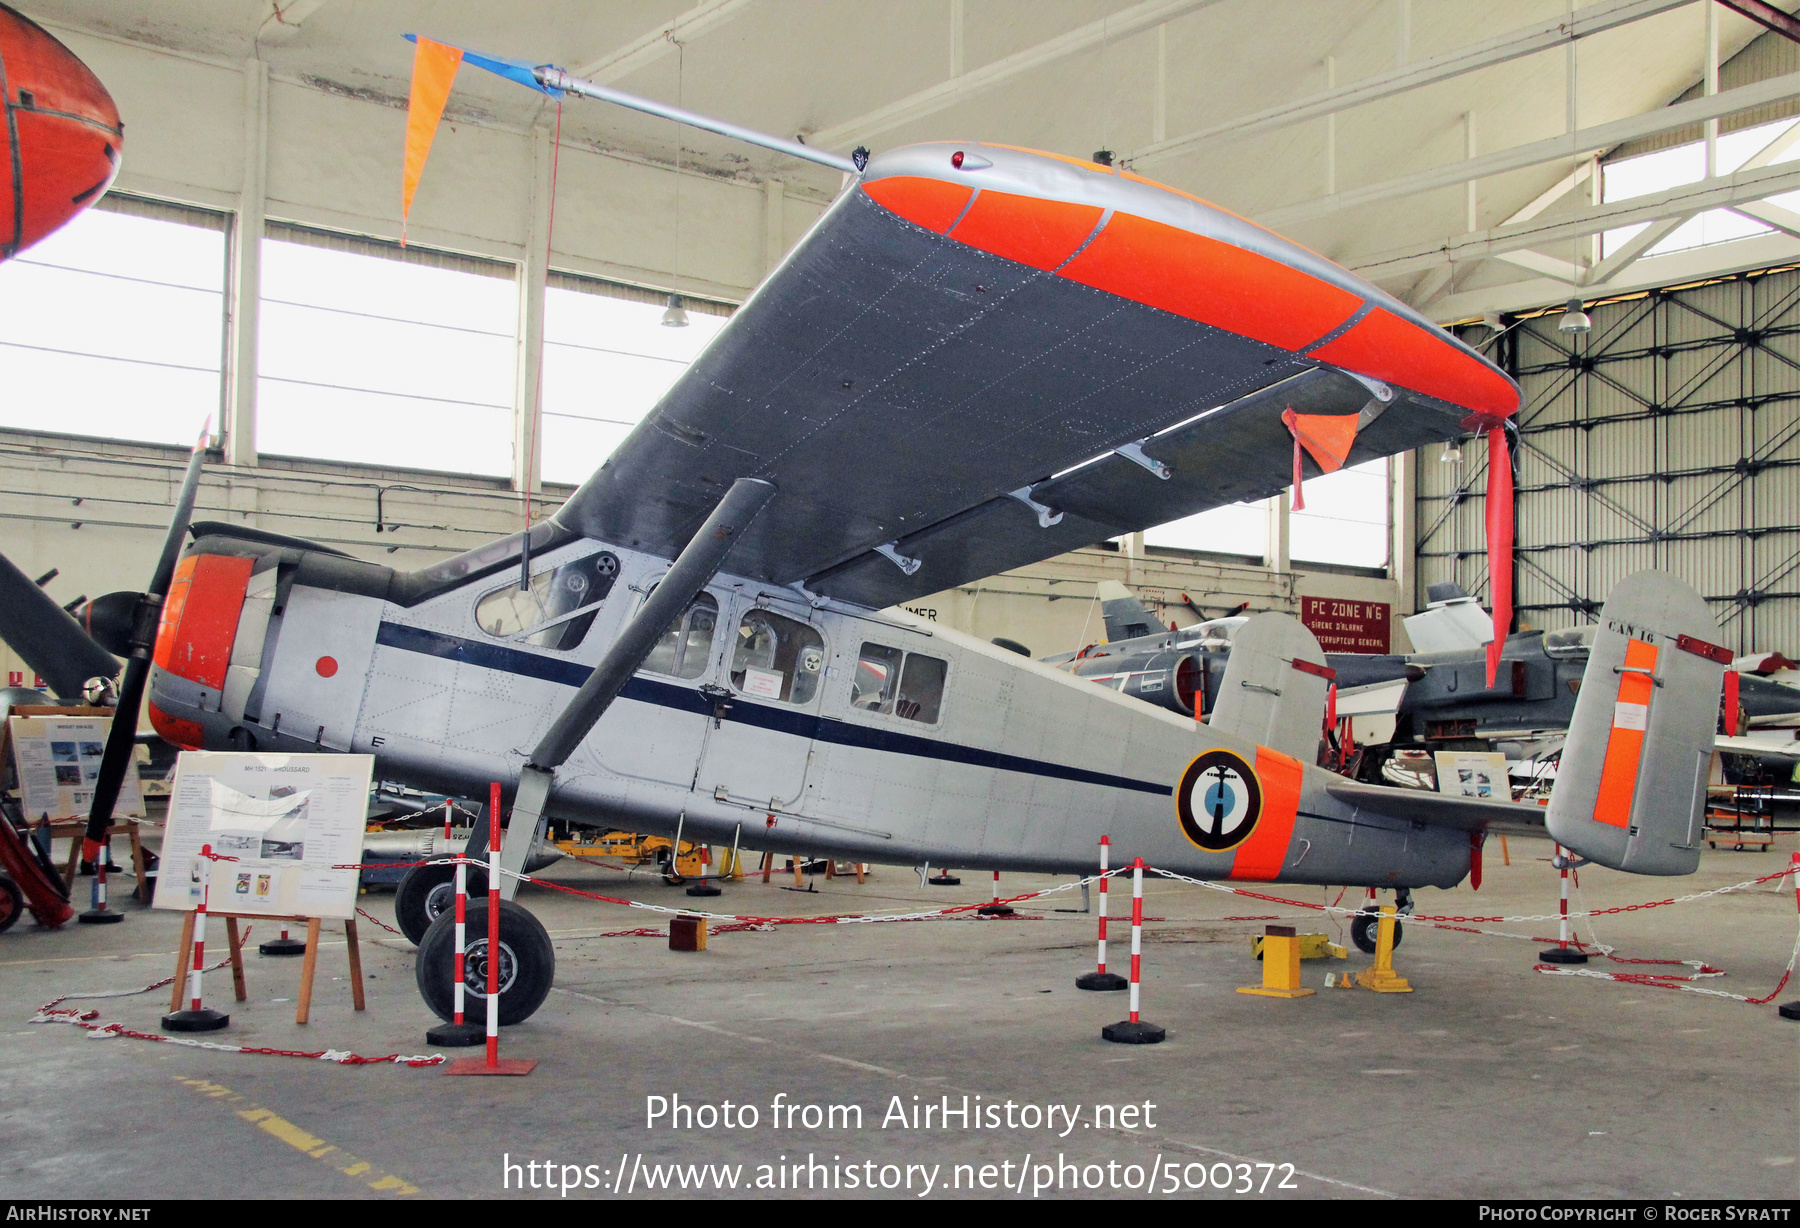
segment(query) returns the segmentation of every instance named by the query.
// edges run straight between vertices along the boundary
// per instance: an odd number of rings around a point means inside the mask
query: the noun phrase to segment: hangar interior
[[[608,4],[382,0],[15,0],[103,81],[125,122],[121,166],[110,190],[50,237],[0,263],[0,552],[67,605],[146,582],[196,435],[210,435],[195,518],[302,539],[400,569],[425,568],[554,516],[851,185],[851,176],[671,120],[575,97],[559,102],[464,65],[404,223],[400,187],[415,33],[573,75],[840,155],[948,139],[1035,150],[1132,171],[1287,237],[1392,296],[1499,366],[1522,390],[1513,442],[1513,630],[1555,632],[1593,622],[1616,584],[1651,567],[1698,590],[1730,655],[1800,652],[1800,22],[1779,5],[1666,0],[620,0]],[[1598,999],[1575,1007],[1543,976],[1515,991],[1525,1015],[1483,990],[1527,966],[1415,926],[1416,979],[1452,988],[1396,1029],[1360,998],[1317,1034],[1287,1016],[1216,1023],[1275,1090],[1224,1089],[1235,1135],[1200,1085],[1145,1048],[1125,1068],[1185,1115],[1184,1155],[1298,1157],[1307,1196],[1529,1196],[1533,1119],[1565,1114],[1592,1167],[1551,1187],[1566,1197],[1792,1197],[1794,1086],[1775,1015],[1649,991],[1652,1040]],[[1448,583],[1491,605],[1488,435],[1467,434],[1305,480],[1302,493],[1228,505],[903,602],[905,612],[988,642],[1002,636],[1045,658],[1106,642],[1100,582],[1123,583],[1169,628],[1232,614],[1307,614],[1306,597],[1378,609],[1386,654],[1420,651],[1403,624]],[[780,1076],[803,1097],[885,1103],[893,1076],[1014,1092],[991,1058],[995,1028],[1051,1037],[1069,978],[1092,921],[1087,913],[1035,935],[948,942],[958,973],[931,992],[931,940],[856,938],[787,955],[732,954],[726,976],[808,1004],[755,1027],[683,996],[697,985],[686,965],[580,948],[538,1034],[567,1051],[604,1042],[653,1049],[697,1018],[735,1080],[772,1029]],[[484,1174],[424,1180],[427,1148],[395,1146],[383,1092],[281,1077],[266,1098],[293,1118],[318,1097],[344,1095],[357,1153],[410,1176],[373,1189],[281,1152],[270,1189],[286,1195],[499,1194]],[[1246,905],[1164,895],[1183,926],[1147,939],[1165,1014],[1212,1020],[1236,1007]],[[1787,953],[1780,881],[1709,909],[1698,928],[1656,921],[1633,944],[1734,962],[1760,994]],[[1489,894],[1456,906],[1554,912],[1557,873],[1515,838],[1503,872],[1488,845]],[[896,1027],[853,1060],[830,1020],[864,996],[894,1017],[938,1006],[963,1020],[934,1041]],[[1686,1094],[1724,1109],[1707,1140],[1753,1158],[1737,1175],[1653,1168],[1699,1138],[1667,1108]],[[1404,1123],[1420,1112],[1454,1133],[1457,1161],[1446,1174],[1416,1138],[1387,1160],[1347,1140],[1362,1115]],[[1299,1082],[1255,1038],[1273,1026],[1292,1044],[1394,1048]],[[406,943],[363,937],[378,1006],[419,1014]],[[1794,843],[1777,825],[1756,856],[1707,853],[1695,890],[1778,871]],[[83,1144],[63,1126],[17,1168],[18,1191],[59,1190]],[[595,1136],[544,1127],[567,1154],[662,1148],[623,1110]],[[1492,1147],[1462,1091],[1433,1100],[1412,1082],[1421,1068],[1508,1102]],[[1047,1040],[1051,1077],[1089,1087],[1093,1053]],[[358,1046],[389,1046],[394,1029],[375,1013],[331,1022]],[[665,1052],[643,1088],[719,1084]],[[1591,901],[1632,901],[1661,887],[1617,873],[1590,888]],[[937,898],[905,867],[881,868],[884,900]],[[1703,1032],[1752,1055],[1726,1073],[1704,1071]],[[132,921],[97,948],[122,960],[156,945]],[[1327,1145],[1298,1120],[1316,1090],[1350,1109],[1326,1111]],[[600,924],[555,901],[553,936],[593,937]],[[1641,1116],[1628,1151],[1593,1153],[1617,1119]],[[232,1163],[263,1164],[259,1137],[217,1140]],[[62,1080],[105,1078],[60,1051],[42,1067]],[[174,1197],[139,1164],[106,1151],[121,1178]],[[1662,1088],[1624,1090],[1642,1061],[1668,1072]],[[11,685],[34,684],[24,657],[0,644]],[[48,1039],[1,1041],[20,1060],[43,1061]],[[184,1054],[179,1075],[244,1088]],[[481,1144],[522,1140],[467,1113]],[[1570,1089],[1603,1103],[1598,1115],[1569,1110]],[[987,875],[965,871],[967,899],[983,900]],[[1586,1046],[1581,1073],[1550,1041]],[[1192,983],[1167,964],[1214,960]],[[528,1114],[529,1090],[504,1089],[502,1103]],[[273,1017],[246,1034],[284,1045]],[[72,926],[56,957],[85,956]]]

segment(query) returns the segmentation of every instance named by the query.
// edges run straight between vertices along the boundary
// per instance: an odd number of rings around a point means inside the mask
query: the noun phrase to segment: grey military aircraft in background
[[[1410,748],[1498,751],[1513,759],[1547,759],[1560,749],[1573,715],[1595,632],[1595,623],[1552,632],[1524,631],[1506,638],[1494,687],[1486,683],[1486,645],[1492,634],[1488,615],[1460,585],[1446,583],[1429,586],[1427,610],[1403,620],[1417,651],[1411,654],[1325,654],[1339,689],[1335,709],[1341,719],[1355,718],[1375,735],[1337,762],[1360,779],[1379,782],[1394,751]],[[1108,640],[1043,660],[1079,676],[1178,713],[1205,717],[1220,695],[1234,633],[1246,620],[1241,616],[1210,619],[1179,628],[1167,624],[1121,583],[1103,580],[1097,590]],[[1800,724],[1800,688],[1741,668],[1738,677],[1739,703],[1750,731],[1770,731],[1762,741],[1722,733],[1716,746],[1730,753],[1795,756],[1794,736],[1780,738],[1774,730]],[[1779,671],[1786,660],[1766,654],[1737,664]],[[1183,594],[1186,608],[1198,608]]]

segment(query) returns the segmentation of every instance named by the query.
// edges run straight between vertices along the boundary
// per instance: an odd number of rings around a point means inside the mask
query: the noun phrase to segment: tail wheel
[[[554,982],[555,958],[552,942],[542,924],[526,909],[510,901],[500,901],[498,965],[499,1023],[506,1027],[526,1020],[541,1006]],[[454,1021],[454,976],[455,932],[453,913],[445,913],[432,923],[420,943],[415,966],[416,981],[426,1005],[445,1022]],[[487,933],[488,907],[486,900],[469,905],[466,919],[465,1020],[478,1024],[485,1021],[489,954]]]
[[[10,877],[0,874],[0,933],[10,929],[23,913],[25,906],[24,898],[21,889]]]
[[[1353,943],[1363,952],[1373,955],[1377,950],[1380,917],[1375,913],[1359,913],[1351,921],[1350,932]],[[1393,944],[1396,949],[1400,945],[1403,935],[1403,925],[1397,917],[1394,923]]]
[[[455,886],[455,865],[423,865],[409,870],[398,885],[395,898],[396,921],[407,939],[417,946],[438,916],[454,912]],[[467,890],[472,899],[485,899],[487,884],[485,871],[470,866],[467,876]]]

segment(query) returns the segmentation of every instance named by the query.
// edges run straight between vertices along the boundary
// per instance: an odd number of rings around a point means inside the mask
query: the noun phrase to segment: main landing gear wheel
[[[546,930],[532,913],[513,902],[500,901],[498,986],[500,999],[499,1023],[506,1027],[526,1020],[541,1006],[554,982],[555,952]],[[420,943],[415,965],[416,981],[426,1005],[445,1022],[454,1021],[454,913],[450,910],[433,922]],[[488,906],[485,898],[478,904],[471,901],[466,913],[465,1019],[477,1023],[485,1022],[488,967]]]
[[[415,867],[407,872],[397,887],[394,906],[397,923],[404,936],[418,946],[433,922],[441,915],[454,913],[456,867],[452,865],[425,865]],[[486,871],[470,867],[467,876],[467,890],[472,902],[477,899],[485,900],[487,889]]]
[[[1380,919],[1378,914],[1368,913],[1359,913],[1351,920],[1350,933],[1353,943],[1364,953],[1373,955],[1377,952],[1379,923]],[[1400,945],[1403,935],[1403,925],[1397,917],[1394,922],[1393,943],[1396,948]]]

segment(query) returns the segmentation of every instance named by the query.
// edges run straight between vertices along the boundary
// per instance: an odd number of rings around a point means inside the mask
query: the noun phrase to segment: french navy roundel
[[[1184,772],[1176,790],[1177,814],[1185,835],[1196,845],[1208,851],[1226,851],[1238,845],[1252,833],[1262,808],[1261,787],[1253,769],[1242,757],[1228,750],[1212,750],[1195,758]]]

